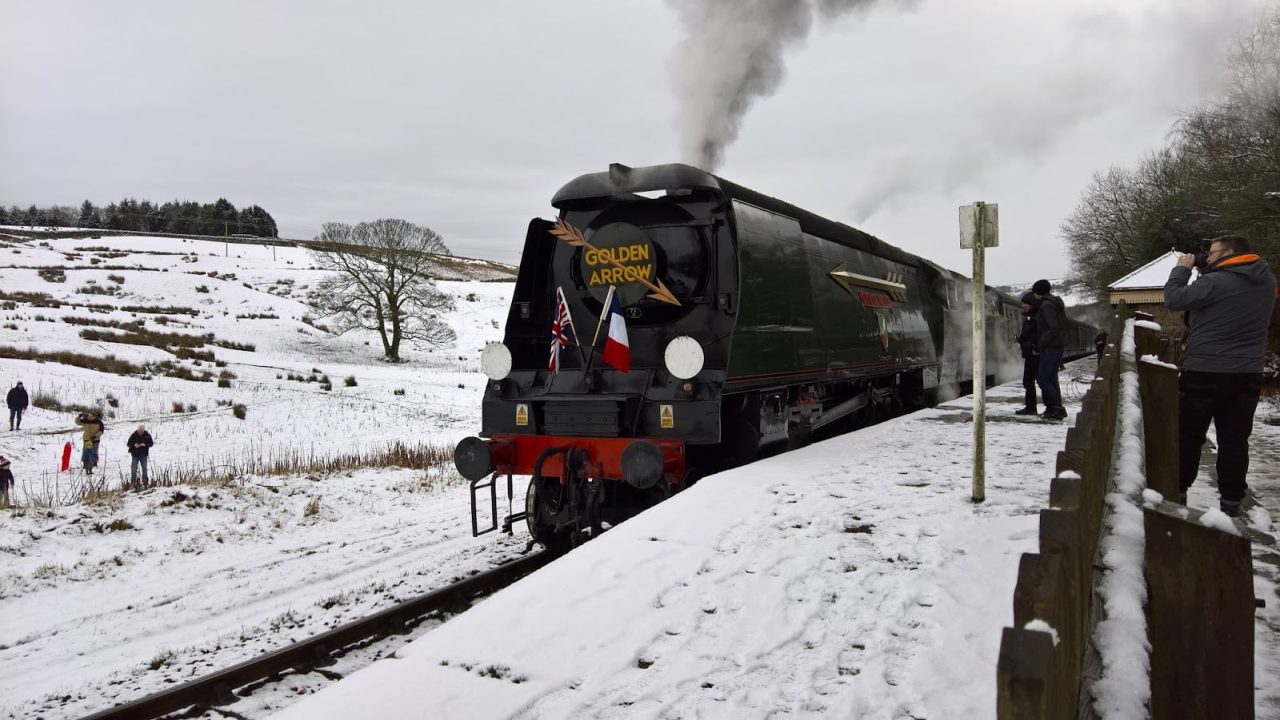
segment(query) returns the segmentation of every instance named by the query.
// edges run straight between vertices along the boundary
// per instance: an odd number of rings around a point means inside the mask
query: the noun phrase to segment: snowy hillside
[[[22,379],[36,406],[27,415],[21,435],[5,437],[2,451],[12,459],[20,493],[57,502],[47,484],[63,443],[72,438],[74,412],[47,409],[54,404],[102,407],[110,429],[103,445],[103,463],[110,476],[127,470],[126,430],[146,422],[157,443],[152,461],[162,473],[167,464],[202,471],[218,467],[259,468],[298,458],[327,458],[382,449],[390,442],[446,444],[472,427],[482,387],[476,353],[486,340],[501,338],[494,319],[509,299],[509,283],[442,282],[440,286],[458,301],[452,323],[459,336],[456,348],[410,350],[407,365],[381,363],[374,334],[333,336],[311,319],[303,299],[319,277],[303,249],[231,244],[227,256],[221,243],[128,237],[15,245],[4,252],[0,347],[0,383],[6,389]],[[119,342],[138,332],[150,332],[168,347]],[[62,352],[83,355],[78,367],[53,361]],[[232,413],[235,405],[244,405],[244,420]]]
[[[467,495],[449,460],[455,440],[477,430],[483,382],[477,350],[500,335],[511,282],[441,281],[457,304],[448,321],[459,337],[452,349],[407,349],[408,363],[382,363],[375,335],[333,336],[307,315],[306,292],[320,278],[304,249],[144,237],[0,242],[0,388],[22,380],[34,401],[19,432],[0,432],[0,454],[12,459],[18,505],[0,526],[0,694],[11,716],[72,717],[158,687],[170,678],[226,664],[450,581],[515,551],[501,543],[471,541]],[[99,475],[55,472],[64,442],[80,443],[73,425],[76,405],[102,408],[107,426]],[[95,495],[128,478],[127,436],[140,422],[153,434],[152,479],[180,483],[139,493]],[[357,464],[391,464],[404,457],[421,470],[362,470],[333,474],[322,471]],[[147,332],[173,345],[161,347],[112,341]]]
[[[1069,308],[1094,304],[1096,302],[1083,282],[1070,279],[1051,279],[1052,293],[1062,298],[1065,304]],[[998,291],[1017,298],[1030,291],[1031,287],[1035,280],[1033,279],[1025,283],[995,286]]]

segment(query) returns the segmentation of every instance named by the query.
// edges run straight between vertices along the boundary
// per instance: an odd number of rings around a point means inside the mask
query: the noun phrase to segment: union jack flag
[[[550,353],[548,368],[556,375],[560,367],[560,353],[562,349],[568,347],[569,341],[567,332],[572,330],[576,337],[576,328],[573,323],[565,297],[561,288],[557,287],[556,291],[557,305],[557,310],[553,319],[551,334]]]

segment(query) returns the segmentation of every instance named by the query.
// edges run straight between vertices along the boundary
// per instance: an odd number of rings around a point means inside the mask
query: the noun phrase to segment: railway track
[[[88,716],[84,720],[151,720],[191,708],[203,709],[231,704],[240,699],[234,690],[290,671],[304,672],[322,668],[347,649],[369,639],[404,632],[434,613],[463,609],[479,598],[503,588],[554,560],[558,554],[543,551],[508,563],[304,640],[194,680]]]

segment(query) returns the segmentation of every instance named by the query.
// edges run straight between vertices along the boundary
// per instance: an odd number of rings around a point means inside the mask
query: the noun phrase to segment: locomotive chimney
[[[630,175],[633,168],[619,163],[612,163],[609,167],[609,174],[610,180],[616,190],[630,185]]]

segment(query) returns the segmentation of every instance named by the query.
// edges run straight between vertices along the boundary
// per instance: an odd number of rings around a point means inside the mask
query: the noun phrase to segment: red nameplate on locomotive
[[[891,300],[889,296],[885,294],[865,291],[859,291],[858,295],[863,307],[884,308],[886,309],[891,308]]]

